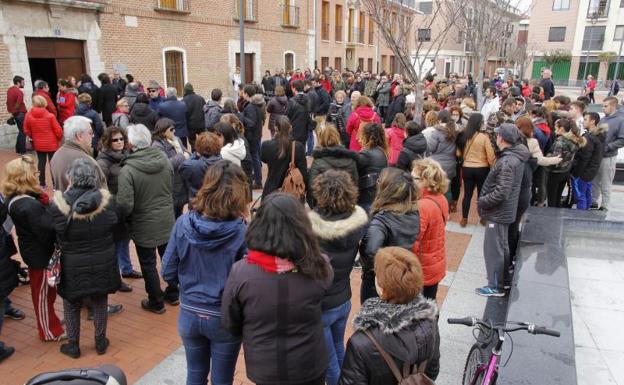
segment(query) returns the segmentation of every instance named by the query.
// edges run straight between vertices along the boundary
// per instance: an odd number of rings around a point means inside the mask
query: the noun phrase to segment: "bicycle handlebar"
[[[520,330],[525,330],[532,334],[536,335],[540,334],[547,335],[555,337],[560,337],[560,332],[555,330],[535,325],[535,324],[524,323],[508,322],[508,324],[512,324],[515,326],[508,328],[502,328],[506,332],[512,332]],[[479,325],[485,327],[489,329],[495,329],[499,326],[487,323],[479,319],[472,317],[465,317],[463,318],[448,318],[447,321],[450,324],[459,324],[467,326],[472,327]]]

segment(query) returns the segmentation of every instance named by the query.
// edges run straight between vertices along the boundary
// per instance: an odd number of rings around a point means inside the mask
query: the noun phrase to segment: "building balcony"
[[[360,28],[355,27],[350,29],[349,28],[348,44],[365,44],[365,33],[364,29],[360,29]]]
[[[298,6],[292,6],[281,4],[282,12],[282,26],[289,28],[299,28],[300,24],[299,12],[300,10]]]
[[[79,8],[96,10],[101,9],[110,4],[112,0],[18,0],[26,3],[30,3],[47,4],[53,6],[58,6],[74,8]]]
[[[155,10],[161,12],[170,12],[177,13],[190,14],[190,0],[156,0]]]
[[[242,9],[243,17],[245,22],[258,22],[258,9],[256,0],[244,0],[243,3],[243,11]],[[239,21],[239,16],[241,13],[239,7],[240,0],[234,0],[235,6],[235,12],[232,18],[236,21]]]
[[[600,19],[608,17],[609,9],[609,0],[590,0],[590,3],[588,9],[587,15],[587,19]]]

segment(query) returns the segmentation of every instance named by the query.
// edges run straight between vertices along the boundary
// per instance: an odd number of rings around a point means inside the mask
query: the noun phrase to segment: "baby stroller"
[[[37,375],[24,385],[102,385],[127,385],[127,381],[125,375],[121,369],[113,365],[103,365],[96,368],[90,368],[68,369],[55,372],[49,372]]]

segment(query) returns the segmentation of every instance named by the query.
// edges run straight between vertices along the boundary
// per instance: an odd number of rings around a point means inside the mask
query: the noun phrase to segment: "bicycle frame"
[[[498,364],[502,351],[502,346],[505,340],[504,329],[496,328],[496,331],[498,336],[498,340],[495,347],[492,348],[492,354],[490,358],[488,363],[480,365],[475,373],[474,378],[472,382],[473,385],[495,385],[498,375]],[[480,374],[485,371],[486,372],[483,380],[481,384],[476,384],[476,381]]]

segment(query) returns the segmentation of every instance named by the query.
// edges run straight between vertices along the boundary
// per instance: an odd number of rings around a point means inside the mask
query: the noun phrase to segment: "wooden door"
[[[165,54],[166,83],[167,87],[172,87],[176,88],[178,96],[183,96],[184,72],[183,53],[179,51],[166,51]]]
[[[245,71],[243,83],[247,84],[251,83],[254,79],[254,67],[253,69],[254,61],[254,55],[256,54],[250,53],[245,53]],[[240,53],[236,53],[236,66],[240,68]]]

